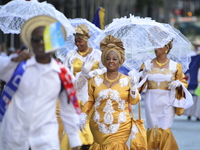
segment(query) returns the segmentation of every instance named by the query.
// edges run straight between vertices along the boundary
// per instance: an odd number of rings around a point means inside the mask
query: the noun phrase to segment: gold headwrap
[[[101,41],[100,46],[101,52],[102,50],[101,60],[104,66],[106,66],[105,62],[107,54],[111,51],[114,51],[118,56],[120,60],[120,64],[122,65],[125,60],[124,51],[125,50],[123,46],[123,44],[121,40],[122,39],[117,38],[113,37],[115,36],[109,35],[107,36]]]
[[[76,27],[75,28],[76,33],[75,36],[77,38],[83,39],[87,41],[88,41],[88,40],[90,37],[89,30],[87,26],[83,24],[81,24]]]

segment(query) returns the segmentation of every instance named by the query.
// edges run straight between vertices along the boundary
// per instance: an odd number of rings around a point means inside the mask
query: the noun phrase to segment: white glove
[[[149,72],[149,69],[148,71],[145,67],[142,72],[142,76],[141,74],[142,79],[146,77]]]
[[[147,76],[151,69],[152,69],[153,65],[152,63],[145,63],[145,69],[144,67],[142,73],[141,77],[144,78]]]
[[[172,90],[175,90],[177,86],[178,87],[182,85],[180,81],[178,80],[174,80],[176,81],[172,81],[172,82],[168,84],[168,88]]]
[[[72,65],[73,61],[74,63],[75,57],[71,56],[69,57],[68,57],[64,64],[66,65],[64,66],[67,66],[70,70],[73,74],[74,69]]]
[[[92,56],[88,56],[90,57],[87,57],[83,64],[82,68],[81,73],[83,76],[88,76],[89,73],[92,68],[93,64],[94,64],[95,60]]]
[[[95,70],[91,71],[90,71],[88,75],[89,75],[90,78],[96,75],[98,75],[98,72]]]
[[[137,88],[138,80],[139,82],[139,76],[138,78],[139,73],[134,69],[133,69],[127,74],[130,76],[130,80],[131,86]]]
[[[84,113],[81,113],[80,116],[80,129],[83,133],[83,128],[86,128],[86,123],[87,117],[88,115]]]
[[[130,79],[131,87],[131,92],[130,92],[132,97],[135,98],[137,97],[138,93],[137,84],[137,80],[136,76],[132,76]],[[135,94],[132,93],[133,91],[134,93]]]
[[[137,80],[135,76],[133,76],[130,78],[130,82],[132,86],[136,86],[137,82],[136,84],[137,81],[135,80]]]
[[[130,92],[131,96],[134,98],[136,98],[139,92],[138,91],[137,86],[132,86]],[[135,94],[132,93],[133,91],[134,93]]]

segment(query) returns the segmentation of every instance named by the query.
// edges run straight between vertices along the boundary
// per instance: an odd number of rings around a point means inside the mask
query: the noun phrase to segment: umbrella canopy
[[[65,27],[67,32],[67,36],[68,40],[72,39],[69,37],[72,36],[75,31],[64,14],[57,10],[56,10],[54,6],[46,2],[39,2],[36,0],[32,0],[28,1],[24,0],[14,0],[4,5],[0,8],[0,29],[6,34],[12,33],[13,34],[19,34],[24,23],[30,18],[40,15],[45,15],[50,16],[56,19]]]
[[[101,49],[99,48],[99,44],[94,42],[102,33],[103,31],[97,27],[92,23],[86,19],[80,18],[76,18],[74,19],[68,19],[70,23],[73,27],[76,27],[81,24],[87,25],[88,29],[89,29],[89,33],[91,36],[88,40],[88,45],[93,48],[97,49]],[[73,41],[71,40],[72,41],[67,41],[67,43],[66,48],[58,50],[56,53],[56,57],[57,57],[62,61],[64,61],[67,53],[72,50],[75,50],[77,48],[75,44],[74,38],[73,36]]]
[[[120,38],[123,42],[125,50],[126,60],[123,65],[130,70],[134,68],[138,70],[141,65],[145,60],[155,58],[154,49],[163,47],[173,39],[173,47],[168,55],[169,58],[177,62],[181,63],[183,67],[183,71],[187,71],[191,59],[188,54],[191,48],[191,44],[183,34],[179,31],[173,27],[171,25],[157,22],[148,17],[146,18],[135,17],[130,14],[130,18],[125,17],[116,19],[106,27],[101,36],[95,42],[99,43],[104,37],[108,35],[112,35],[116,37],[116,38]]]

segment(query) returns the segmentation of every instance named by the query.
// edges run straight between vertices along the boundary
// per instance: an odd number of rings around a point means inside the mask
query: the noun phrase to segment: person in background
[[[86,121],[88,116],[92,112],[89,123],[92,134],[94,138],[94,143],[90,146],[90,150],[128,150],[126,143],[131,133],[131,129],[132,125],[128,107],[129,104],[134,105],[138,103],[140,99],[140,95],[137,90],[137,86],[135,80],[123,74],[119,73],[118,69],[122,65],[125,60],[123,44],[121,40],[111,35],[107,35],[101,42],[100,47],[102,51],[101,60],[107,71],[101,75],[97,75],[89,79],[88,88],[88,98],[84,100],[84,105],[82,106],[81,121],[81,127],[85,128]],[[88,73],[84,70],[86,69],[82,69],[83,75]]]
[[[184,74],[182,71],[182,66],[178,63],[173,61],[167,57],[167,53],[168,54],[172,48],[172,41],[171,41],[163,47],[156,49],[155,50],[156,57],[151,60],[146,60],[142,65],[140,69],[140,73],[142,74],[141,80],[138,85],[143,85],[139,89],[140,94],[147,85],[144,101],[145,105],[145,110],[147,126],[147,136],[148,150],[160,149],[161,150],[177,150],[179,149],[175,139],[171,131],[171,127],[173,123],[175,114],[182,115],[185,109],[192,105],[187,103],[187,99],[189,96],[191,104],[192,97],[186,89],[187,85]]]
[[[20,48],[20,52],[21,52],[25,50],[26,51],[28,51],[28,49],[23,43]]]
[[[8,55],[7,54],[5,47],[5,43],[1,43],[3,44],[0,44],[0,56],[4,57]]]
[[[77,49],[69,52],[66,57],[64,64],[67,67],[71,70],[73,74],[76,79],[79,78],[80,74],[81,74],[81,70],[83,70],[83,65],[87,63],[87,65],[85,65],[87,68],[89,72],[84,76],[87,76],[87,80],[95,75],[102,74],[106,70],[101,61],[101,51],[93,48],[88,45],[88,41],[90,37],[89,30],[87,26],[83,24],[81,24],[76,27],[75,28],[76,33],[74,34],[75,40],[75,44],[77,47]],[[81,150],[88,150],[90,146],[93,142],[93,137],[90,130],[89,125],[89,118],[87,121],[86,128],[81,132],[80,133],[80,137],[82,141],[83,146],[82,144]],[[79,97],[80,106],[85,103],[81,99],[87,96],[87,93],[86,93],[82,91],[81,90],[80,86],[77,86],[77,89],[81,95],[77,96]],[[68,143],[66,134],[64,134],[63,139],[61,142],[61,150],[67,150],[63,147],[67,147],[65,145]],[[89,64],[85,61],[90,60],[91,60],[94,59],[94,61]],[[62,125],[60,125],[60,128],[62,128]],[[61,135],[63,135],[62,133],[61,131]]]
[[[192,43],[193,47],[194,45],[194,50],[192,50],[190,54],[191,58],[191,63],[190,61],[189,70],[188,69],[186,73],[186,78],[188,82],[188,89],[192,95],[193,96],[194,104],[189,108],[185,110],[184,114],[188,116],[187,119],[190,120],[194,117],[196,118],[196,121],[200,121],[200,97],[194,93],[195,91],[198,87],[200,83],[200,49],[200,39],[198,38],[196,38]]]
[[[17,50],[13,47],[9,47],[7,51],[7,55],[10,56],[10,55],[15,53],[16,51]]]
[[[45,53],[43,37],[45,26],[58,21],[50,16],[37,16],[28,20],[22,27],[20,35],[22,42],[35,54],[30,56],[31,52],[23,51],[16,56],[12,57],[0,57],[0,79],[8,82],[16,68],[22,61],[26,61],[21,69],[21,70],[25,69],[17,90],[14,94],[8,106],[2,121],[0,124],[0,150],[14,150],[18,149],[25,150],[60,150],[58,134],[58,124],[56,116],[56,100],[59,98],[61,104],[60,113],[66,131],[69,136],[70,145],[73,150],[77,150],[80,145],[81,147],[81,141],[79,135],[79,117],[68,94],[71,90],[74,94],[73,86],[68,91],[62,88],[62,82],[59,75],[61,72],[61,68],[57,62],[52,57],[52,53]],[[65,82],[71,86],[72,81],[67,80],[73,77],[70,72],[66,67],[66,73],[64,78],[69,82]]]
[[[3,43],[1,44],[0,45],[0,57],[6,57],[7,55],[4,45],[6,44]],[[6,83],[5,82],[0,80],[0,96]]]

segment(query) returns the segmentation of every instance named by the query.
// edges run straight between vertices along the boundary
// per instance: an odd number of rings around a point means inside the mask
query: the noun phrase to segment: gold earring
[[[164,52],[167,54],[168,52],[169,51]]]

